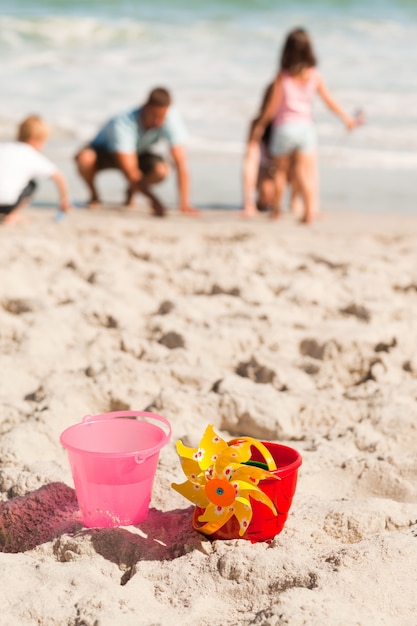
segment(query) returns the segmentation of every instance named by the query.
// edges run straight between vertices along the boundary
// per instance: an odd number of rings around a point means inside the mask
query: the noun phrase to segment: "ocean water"
[[[336,99],[351,113],[359,108],[365,112],[366,125],[348,135],[337,118],[317,99],[315,113],[319,139],[322,206],[338,209],[414,211],[417,207],[415,176],[417,169],[417,73],[414,67],[417,36],[417,3],[413,0],[351,0],[256,0],[84,0],[2,0],[0,8],[0,78],[2,89],[0,104],[0,139],[12,136],[18,121],[31,112],[40,112],[51,124],[54,132],[47,150],[68,175],[77,198],[86,194],[76,177],[71,158],[74,150],[88,140],[109,116],[138,105],[154,85],[168,86],[188,126],[193,201],[198,204],[238,206],[240,202],[240,169],[248,123],[257,112],[264,87],[276,74],[280,50],[287,31],[301,25],[310,31],[323,76]],[[176,200],[172,181],[161,191],[172,204]],[[121,182],[111,179],[117,195]]]

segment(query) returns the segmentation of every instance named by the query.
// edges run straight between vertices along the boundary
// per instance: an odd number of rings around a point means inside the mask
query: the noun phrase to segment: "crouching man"
[[[145,104],[131,111],[119,114],[110,119],[99,131],[91,143],[82,149],[75,157],[79,173],[84,180],[90,192],[89,206],[94,207],[100,203],[95,182],[97,173],[106,169],[116,169],[121,171],[127,182],[125,202],[127,206],[133,205],[134,193],[141,193],[147,197],[155,215],[164,216],[166,208],[151,190],[152,186],[164,180],[169,173],[169,165],[161,156],[152,152],[151,147],[162,140],[168,144],[177,176],[179,211],[185,214],[199,213],[189,205],[189,178],[185,148],[184,146],[186,135],[185,127],[178,113],[171,105],[171,94],[164,88],[156,88],[151,91]]]

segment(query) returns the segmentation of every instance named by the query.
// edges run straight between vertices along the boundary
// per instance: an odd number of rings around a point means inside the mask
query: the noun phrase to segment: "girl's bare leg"
[[[317,206],[317,176],[316,157],[315,153],[309,153],[299,152],[296,154],[295,167],[295,177],[297,181],[300,192],[304,202],[304,214],[301,221],[305,223],[311,223],[317,216],[318,211]]]
[[[301,202],[301,194],[295,170],[296,157],[294,153],[290,159],[290,163],[287,182],[289,187],[290,193],[289,210],[296,216],[300,216],[303,210]]]

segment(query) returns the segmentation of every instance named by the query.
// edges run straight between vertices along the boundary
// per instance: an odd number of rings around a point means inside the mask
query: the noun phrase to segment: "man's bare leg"
[[[84,148],[75,157],[79,174],[83,179],[87,186],[90,192],[90,200],[88,201],[88,205],[91,209],[97,207],[100,203],[96,186],[95,185],[95,178],[97,173],[96,166],[97,156],[94,150],[88,148]]]
[[[135,202],[134,200],[135,188],[132,188],[132,186],[129,186],[126,191],[125,202],[125,206],[130,208],[134,206]]]

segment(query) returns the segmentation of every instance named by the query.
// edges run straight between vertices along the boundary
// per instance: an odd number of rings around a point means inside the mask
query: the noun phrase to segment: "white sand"
[[[306,228],[285,216],[280,224],[271,224],[263,217],[248,223],[232,213],[208,212],[200,219],[169,218],[156,221],[140,211],[129,213],[75,211],[61,224],[54,223],[51,211],[32,211],[30,224],[0,228],[0,567],[1,603],[0,624],[55,626],[211,626],[215,625],[300,626],[417,626],[417,264],[417,220],[335,215]],[[190,504],[170,488],[170,482],[184,480],[174,446],[178,437],[195,446],[209,422],[226,438],[239,434],[280,441],[297,449],[304,455],[296,494],[285,529],[271,544],[254,544],[241,540],[211,542],[192,530]],[[59,443],[59,433],[88,413],[147,408],[163,415],[173,424],[173,439],[161,452],[148,521],[136,527],[89,531],[80,525],[66,453]],[[184,347],[169,349],[159,340],[171,331],[181,336]],[[269,381],[262,384],[262,365]]]

